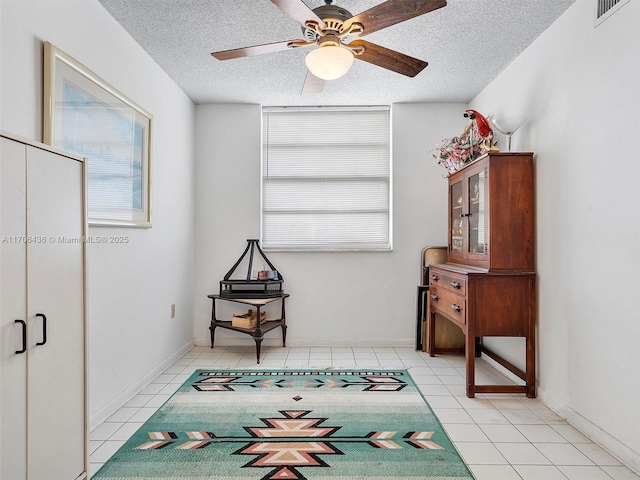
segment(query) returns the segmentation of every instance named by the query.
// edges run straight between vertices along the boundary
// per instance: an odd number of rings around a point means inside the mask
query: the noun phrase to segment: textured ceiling
[[[109,13],[120,23],[195,103],[256,103],[264,105],[361,105],[406,102],[468,102],[570,6],[576,0],[449,0],[446,7],[368,35],[366,40],[429,62],[425,70],[412,79],[362,61],[355,61],[350,71],[340,79],[326,82],[323,93],[301,95],[306,72],[304,59],[309,47],[224,61],[213,58],[210,52],[302,38],[301,27],[268,0],[100,0]],[[337,4],[355,15],[383,2],[379,0],[336,0]],[[323,0],[303,0],[312,9],[325,4]]]

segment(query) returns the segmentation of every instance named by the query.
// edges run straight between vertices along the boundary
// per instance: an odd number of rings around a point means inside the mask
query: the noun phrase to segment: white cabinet
[[[29,143],[0,133],[0,337],[0,478],[10,480],[71,480],[87,477],[87,428],[85,290],[85,165],[82,160],[38,144]]]

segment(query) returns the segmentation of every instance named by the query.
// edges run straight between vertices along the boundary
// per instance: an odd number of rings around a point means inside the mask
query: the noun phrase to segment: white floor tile
[[[477,480],[522,480],[522,478],[511,465],[470,465],[470,468]]]
[[[452,395],[457,396],[462,396],[466,394],[466,386],[463,382],[459,384],[451,384],[445,385],[446,387]]]
[[[529,443],[526,437],[513,425],[487,424],[479,426],[492,443]]]
[[[628,468],[624,466],[601,466],[602,470],[609,474],[614,480],[640,480],[640,475],[638,475],[633,472]]]
[[[99,425],[93,430],[91,431],[89,436],[90,440],[101,441],[105,441],[109,439],[116,431],[124,425],[123,421],[122,423],[103,423]]]
[[[162,389],[157,393],[162,394],[172,394],[176,392],[180,386],[180,384],[166,384],[168,385],[164,385]]]
[[[417,384],[418,388],[419,388],[423,395],[442,395],[451,396],[451,392],[448,388],[441,384]]]
[[[608,453],[602,448],[597,445],[593,444],[576,444],[575,447],[579,450],[588,458],[597,465],[602,466],[622,466],[621,462],[614,457]]]
[[[449,423],[462,423],[473,424],[474,422],[468,413],[463,409],[439,408],[433,408],[434,412],[442,424]]]
[[[494,443],[496,447],[511,465],[547,465],[551,463],[540,451],[536,449],[534,445],[529,443]]]
[[[558,466],[558,469],[566,476],[568,480],[611,480],[610,476],[598,466]]]
[[[454,408],[462,409],[462,407],[455,397],[452,395],[426,395],[425,398],[429,404],[433,408],[447,408],[449,409]]]
[[[517,425],[516,427],[527,439],[529,441],[533,443],[542,443],[546,442],[557,443],[565,443],[568,441],[549,425]]]
[[[466,380],[463,376],[457,375],[458,376],[450,375],[445,376],[443,375],[438,375],[438,377],[442,382],[444,385],[451,386],[461,386],[466,385]]]
[[[453,442],[479,442],[490,443],[490,440],[477,424],[467,424],[445,423],[443,425],[448,435]]]
[[[475,422],[481,425],[488,424],[509,424],[509,422],[498,410],[480,409],[468,409],[467,411],[472,418]]]
[[[151,383],[153,384],[162,383],[167,384],[165,383],[170,383],[173,378],[175,378],[176,374],[164,373],[155,378]]]
[[[125,441],[107,440],[91,454],[91,462],[98,462],[103,463],[107,461],[112,455],[116,453],[119,448],[125,443]]]
[[[146,407],[160,408],[171,396],[170,394],[157,394],[159,395],[155,395],[145,406]]]
[[[455,396],[460,405],[466,409],[483,409],[496,410],[495,406],[491,403],[488,399],[479,397],[473,398],[469,398],[465,395]]]
[[[412,375],[414,382],[419,385],[439,385],[443,384],[441,379],[438,376],[434,375],[421,374]],[[382,365],[386,365],[383,362]]]
[[[131,419],[134,414],[138,412],[139,408],[135,407],[122,407],[109,417],[105,422],[109,423],[116,422],[125,422]]]
[[[184,366],[180,365],[176,365],[174,364],[166,370],[165,370],[164,374],[177,374],[182,373],[183,369],[184,371]]]
[[[467,464],[472,465],[506,465],[508,462],[495,446],[490,443],[458,442],[456,442],[456,447]]]
[[[515,465],[514,468],[523,480],[568,480],[559,469],[554,466],[534,465]]]
[[[135,396],[132,399],[124,405],[124,407],[128,407],[139,408],[145,406],[153,397],[153,395],[145,395],[139,394]]]
[[[533,411],[525,407],[524,409],[499,409],[505,418],[513,424],[516,425],[544,424],[545,422]]]
[[[459,372],[458,372],[456,368],[449,366],[450,367],[444,366],[435,366],[431,368],[433,372],[433,373],[439,376],[461,376]]]
[[[89,443],[89,453],[91,454],[100,446],[105,442],[101,440],[90,440]]]
[[[555,465],[570,465],[574,466],[585,465],[594,465],[594,463],[589,459],[573,445],[566,443],[557,444],[555,443],[536,443],[535,445],[539,451]]]
[[[104,462],[99,462],[93,463],[95,462],[90,462],[89,467],[89,471],[87,472],[89,476],[89,478],[95,473],[103,466]]]
[[[110,440],[125,441],[129,439],[143,424],[143,422],[130,422],[125,424],[119,429],[111,436]]]
[[[331,357],[332,359],[336,360],[349,359],[353,361],[354,357],[353,353],[349,352],[332,352]]]
[[[575,444],[578,443],[594,443],[589,438],[580,432],[572,426],[567,424],[554,424],[550,426],[568,441]]]
[[[158,409],[154,408],[148,407],[142,407],[136,414],[131,417],[130,422],[146,422],[153,414]]]
[[[160,392],[164,386],[164,385],[156,383],[153,383],[148,385],[139,392],[140,394],[147,395],[154,395]]]

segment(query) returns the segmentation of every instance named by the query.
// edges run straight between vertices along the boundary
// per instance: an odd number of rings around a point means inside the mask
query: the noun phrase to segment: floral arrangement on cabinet
[[[499,151],[497,144],[493,138],[493,132],[487,119],[481,114],[475,110],[469,109],[464,112],[464,117],[470,119],[470,123],[465,128],[460,136],[443,139],[436,147],[432,156],[437,160],[436,164],[444,166],[447,171],[447,176],[451,175],[481,156],[490,151]]]

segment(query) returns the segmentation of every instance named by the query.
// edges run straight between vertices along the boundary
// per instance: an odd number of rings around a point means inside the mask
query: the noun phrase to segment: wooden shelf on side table
[[[284,293],[276,297],[262,298],[237,298],[212,294],[207,296],[212,300],[212,310],[210,330],[211,340],[211,348],[214,348],[215,330],[218,327],[250,335],[254,340],[256,344],[256,353],[257,363],[260,364],[260,358],[261,344],[265,333],[275,329],[281,326],[283,347],[286,346],[286,330],[285,299],[289,297],[289,294]],[[276,319],[269,319],[263,323],[257,321],[255,326],[251,328],[245,328],[233,325],[231,320],[227,321],[217,319],[216,314],[216,300],[220,300],[238,303],[253,306],[256,310],[256,318],[261,318],[261,309],[274,302],[281,301],[281,307],[280,318]]]

